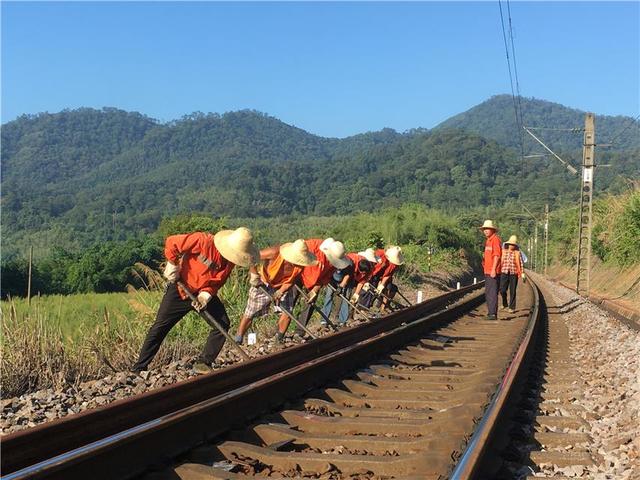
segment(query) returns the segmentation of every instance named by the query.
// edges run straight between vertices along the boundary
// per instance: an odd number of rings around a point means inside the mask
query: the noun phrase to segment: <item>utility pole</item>
[[[576,292],[580,295],[588,297],[590,292],[591,248],[592,222],[593,186],[594,176],[595,132],[595,117],[593,113],[587,113],[585,119],[585,126],[583,146],[582,178],[580,198],[579,227],[579,237],[577,263],[577,271]]]
[[[545,276],[547,275],[548,257],[548,250],[549,228],[549,205],[545,203],[545,212],[544,235],[544,268],[543,272]]]
[[[33,250],[33,246],[30,246],[29,254],[28,275],[28,288],[27,292],[28,302],[28,306],[30,306],[31,302],[31,294],[32,272],[32,264]]]
[[[534,261],[533,259],[534,267],[534,272],[538,272],[539,263],[538,254],[538,223],[536,220],[535,224],[534,243]]]

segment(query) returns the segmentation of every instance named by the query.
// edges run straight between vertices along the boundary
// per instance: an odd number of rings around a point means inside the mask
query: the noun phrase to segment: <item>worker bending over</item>
[[[336,271],[333,277],[335,291],[329,289],[326,293],[323,309],[323,312],[328,318],[331,313],[334,297],[338,295],[342,295],[338,317],[338,321],[342,325],[346,324],[351,315],[350,304],[344,298],[351,299],[352,303],[357,303],[360,292],[363,286],[370,278],[376,265],[380,260],[375,254],[373,248],[369,248],[364,251],[348,253],[346,256],[350,261],[350,265],[344,269]]]
[[[236,343],[241,344],[244,336],[252,321],[257,316],[265,316],[269,311],[269,304],[273,301],[292,312],[295,296],[291,289],[300,276],[304,267],[315,265],[317,261],[315,256],[311,253],[303,240],[299,239],[292,243],[287,243],[280,246],[273,246],[260,251],[260,263],[256,269],[255,265],[250,267],[250,286],[246,308],[240,322],[235,339]]]
[[[317,264],[305,267],[301,275],[300,281],[302,289],[306,292],[306,303],[299,317],[299,322],[304,326],[306,326],[313,312],[314,306],[321,288],[329,283],[335,270],[346,268],[350,262],[346,259],[344,246],[341,242],[337,241],[332,238],[328,238],[324,240],[318,239],[307,239],[305,242],[310,252],[314,254],[317,259]],[[279,320],[279,325],[277,337],[277,341],[282,341],[290,322],[290,318],[286,314],[282,314]],[[304,331],[299,327],[295,330],[300,336],[304,336]],[[293,304],[297,301],[297,294]]]
[[[258,252],[254,245],[251,231],[242,227],[235,230],[224,230],[214,234],[199,232],[169,236],[165,242],[164,254],[167,260],[163,275],[169,281],[154,323],[148,332],[141,349],[138,359],[131,369],[135,372],[145,370],[158,351],[164,339],[174,325],[191,310],[205,310],[219,322],[225,329],[229,328],[230,323],[224,306],[216,294],[224,284],[235,266],[248,267],[258,261]],[[201,354],[194,365],[194,369],[201,374],[211,370],[211,365],[223,347],[226,338],[216,329],[212,329]],[[180,281],[198,298],[195,302],[190,301],[185,293],[175,282]]]
[[[363,287],[365,291],[358,299],[363,306],[369,308],[373,305],[374,300],[378,298],[381,311],[386,309],[388,301],[394,297],[397,291],[397,286],[393,284],[393,275],[397,271],[398,267],[404,264],[404,256],[399,246],[391,246],[385,250],[379,249],[375,250],[375,255],[380,258],[380,262],[375,266],[370,279]]]

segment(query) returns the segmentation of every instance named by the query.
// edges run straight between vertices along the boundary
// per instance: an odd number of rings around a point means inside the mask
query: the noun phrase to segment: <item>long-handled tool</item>
[[[332,322],[328,316],[322,311],[322,309],[317,306],[314,300],[314,302],[310,304],[312,308],[318,312],[324,319],[331,328],[335,331],[339,330],[338,329],[334,322]],[[295,285],[295,287],[302,296],[308,301],[309,297],[306,292],[305,292],[297,285]]]
[[[352,303],[347,297],[336,289],[333,285],[329,284],[329,287],[343,299],[343,301],[346,301],[348,305],[352,307],[362,315],[369,321],[373,318],[365,311],[364,307],[360,306],[356,301],[356,303]]]
[[[400,292],[399,287],[396,292],[407,304],[407,306],[412,306],[413,304]]]
[[[398,310],[402,308],[407,308],[407,307],[394,300],[386,294],[384,293],[384,289],[380,292],[376,291],[378,290],[372,286],[366,291],[371,293],[374,297],[374,298],[378,299],[382,302],[387,299],[387,306],[393,311]]]
[[[294,314],[282,306],[278,305],[272,294],[266,289],[264,285],[260,285],[260,287],[269,297],[272,301],[274,305],[277,305],[280,310],[287,315],[290,319],[294,321],[298,327],[300,327],[303,331],[314,339],[318,338],[314,334],[293,315]]]
[[[221,332],[233,347],[237,350],[244,360],[249,360],[251,359],[247,353],[237,344],[231,336],[209,312],[204,309],[197,312],[210,326],[215,328]],[[197,302],[197,299],[189,289],[188,290],[182,281],[176,281],[177,285],[181,288],[192,301],[193,302]]]

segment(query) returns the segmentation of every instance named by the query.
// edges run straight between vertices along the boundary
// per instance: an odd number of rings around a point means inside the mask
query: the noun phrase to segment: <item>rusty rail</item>
[[[478,424],[464,452],[451,475],[451,480],[466,480],[474,478],[486,452],[487,447],[502,411],[513,391],[513,387],[517,379],[525,370],[523,366],[527,357],[531,351],[530,347],[533,343],[536,332],[540,325],[540,295],[538,287],[529,279],[529,284],[532,289],[534,298],[533,307],[530,314],[526,331],[514,356],[508,367],[504,377],[481,420]]]
[[[8,478],[70,478],[70,470],[75,478],[102,478],[129,477],[133,474],[132,459],[139,463],[156,461],[159,456],[172,456],[184,449],[186,445],[200,442],[233,425],[235,421],[246,420],[237,413],[258,404],[266,407],[313,384],[329,374],[342,370],[346,366],[339,363],[348,355],[356,353],[361,361],[378,352],[381,345],[388,347],[399,339],[409,338],[402,333],[419,324],[424,327],[425,323],[412,321],[429,315],[432,322],[444,321],[464,308],[470,308],[482,302],[481,295],[450,309],[445,307],[480,288],[482,283],[445,294],[425,302],[323,338],[228,368],[217,373],[197,378],[113,403],[107,406],[61,419],[6,436],[2,440],[2,473]],[[194,420],[204,428],[194,432],[186,425]],[[95,470],[95,464],[111,466],[108,470]],[[392,338],[387,332],[400,329]],[[211,409],[215,407],[217,415],[211,416]],[[306,373],[299,379],[301,368]],[[353,362],[343,362],[352,368]]]

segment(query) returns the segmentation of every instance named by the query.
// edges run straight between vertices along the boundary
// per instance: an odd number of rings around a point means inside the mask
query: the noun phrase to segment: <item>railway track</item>
[[[514,314],[503,315],[501,321],[484,321],[483,293],[479,285],[453,292],[369,323],[200,378],[112,404],[97,411],[60,420],[3,438],[3,478],[96,478],[195,479],[214,478],[239,479],[251,476],[326,478],[470,478],[481,463],[493,431],[528,353],[538,327],[538,291],[530,282],[520,287],[520,309]]]

